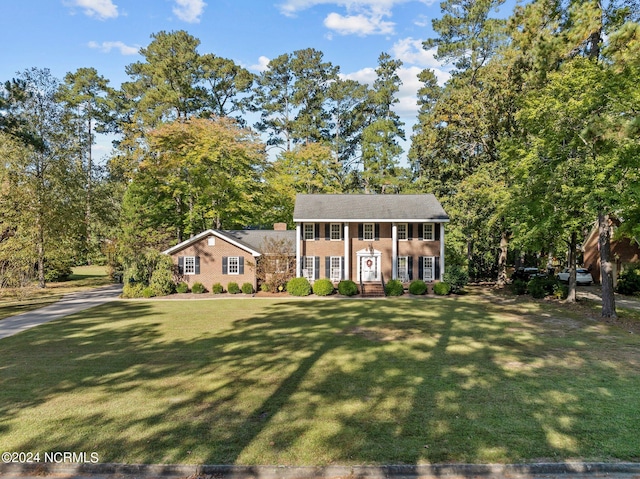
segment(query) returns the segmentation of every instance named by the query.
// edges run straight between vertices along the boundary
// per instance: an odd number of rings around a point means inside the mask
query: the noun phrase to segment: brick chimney
[[[287,224],[285,223],[276,223],[273,225],[273,229],[276,231],[286,231],[287,229]]]

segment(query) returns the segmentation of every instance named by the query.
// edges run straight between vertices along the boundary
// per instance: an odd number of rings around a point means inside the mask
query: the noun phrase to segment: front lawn
[[[110,303],[0,341],[0,444],[5,451],[97,451],[101,462],[308,465],[468,462],[475,463],[572,460],[605,461],[640,461],[640,336],[616,325],[603,323],[555,305],[515,298],[498,298],[491,302],[472,294],[453,298],[363,300],[306,300],[236,299],[208,301],[143,301]]]

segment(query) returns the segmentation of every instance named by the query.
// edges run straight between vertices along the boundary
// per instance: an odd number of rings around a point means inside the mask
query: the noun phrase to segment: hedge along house
[[[297,195],[294,211],[297,276],[303,276],[311,281],[321,278],[331,279],[334,283],[348,278],[358,283],[376,283],[396,278],[405,283],[421,278],[428,282],[441,280],[444,269],[444,226],[450,219],[433,194],[410,195],[317,195]]]
[[[162,252],[171,256],[177,268],[177,280],[187,282],[190,287],[197,282],[202,283],[208,291],[214,283],[220,283],[226,291],[228,283],[234,282],[240,285],[250,282],[257,291],[256,263],[259,257],[263,254],[262,250],[265,244],[270,240],[290,242],[292,253],[295,232],[291,230],[286,230],[286,224],[275,224],[273,230],[207,230]]]

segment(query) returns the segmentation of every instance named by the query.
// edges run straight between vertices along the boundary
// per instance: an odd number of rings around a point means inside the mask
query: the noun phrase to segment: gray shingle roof
[[[236,240],[237,242],[245,245],[252,249],[262,253],[265,241],[269,239],[278,241],[283,240],[290,243],[291,251],[295,253],[295,230],[225,230],[219,232]]]
[[[337,195],[319,194],[311,195],[297,194],[293,216],[295,222],[308,221],[402,221],[426,221],[445,222],[450,219],[433,194],[367,195]]]

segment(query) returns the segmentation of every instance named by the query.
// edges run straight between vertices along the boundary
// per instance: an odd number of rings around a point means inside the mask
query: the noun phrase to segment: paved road
[[[601,301],[601,287],[598,285],[592,285],[590,286],[580,286],[577,290],[577,296],[596,301]],[[638,310],[640,310],[640,298],[638,298],[616,294],[615,299],[616,307]]]
[[[118,298],[122,290],[122,284],[116,284],[98,288],[91,290],[68,294],[61,300],[55,303],[39,309],[13,316],[0,320],[0,339],[11,336],[20,332],[50,321],[112,301]]]

